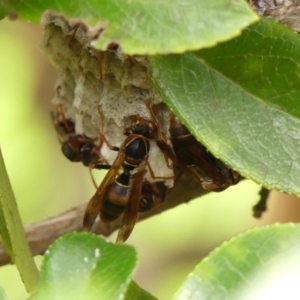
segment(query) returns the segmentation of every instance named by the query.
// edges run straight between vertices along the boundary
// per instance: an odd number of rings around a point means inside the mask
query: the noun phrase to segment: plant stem
[[[49,246],[51,244],[59,237],[69,232],[76,231],[82,231],[82,223],[86,205],[86,204],[72,209],[57,216],[50,218],[25,226],[27,238],[33,255],[43,254]],[[188,176],[182,175],[171,192],[166,198],[164,203],[149,211],[139,214],[138,222],[162,213],[174,207],[209,193],[201,187],[201,185]],[[106,236],[108,236],[120,227],[121,220],[120,218],[110,223],[104,223],[96,220],[95,224],[92,229],[92,232]],[[0,243],[0,266],[8,264],[11,261]]]
[[[12,256],[12,261],[16,264],[23,282],[28,293],[33,294],[37,289],[39,278],[39,273],[37,267],[33,258],[26,238],[21,219],[15,198],[8,176],[0,148],[0,206],[2,211],[1,213],[4,218],[2,218],[0,226],[3,240],[8,251]]]

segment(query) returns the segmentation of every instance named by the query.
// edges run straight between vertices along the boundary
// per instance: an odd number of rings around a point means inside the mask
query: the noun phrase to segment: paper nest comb
[[[78,21],[71,20],[48,11],[43,17],[44,34],[40,47],[56,68],[58,72],[58,76],[55,88],[56,94],[52,101],[55,105],[59,104],[63,105],[66,116],[74,121],[77,134],[84,134],[92,138],[97,138],[101,129],[101,116],[98,109],[100,106],[104,116],[104,128],[102,132],[113,146],[120,146],[126,137],[123,133],[123,129],[130,126],[132,117],[138,114],[147,119],[151,120],[145,101],[151,99],[155,111],[164,132],[168,136],[169,110],[162,102],[161,98],[151,85],[151,67],[146,56],[135,57],[137,64],[133,64],[126,54],[122,53],[120,49],[104,51],[102,56],[103,72],[103,80],[100,80],[99,63],[100,52],[91,46],[91,28],[81,23],[74,34]],[[156,176],[173,177],[173,171],[167,167],[164,156],[153,139],[150,144],[149,162]],[[117,153],[111,150],[104,144],[101,150],[101,154],[110,165],[114,162]],[[152,179],[148,171],[145,175],[149,181],[158,181]],[[165,184],[169,186],[173,186],[173,180],[167,180]]]

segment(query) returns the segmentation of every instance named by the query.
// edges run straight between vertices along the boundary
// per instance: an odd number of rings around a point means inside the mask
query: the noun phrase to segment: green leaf
[[[251,10],[246,2],[242,0],[217,0],[213,1],[199,0],[184,0],[147,1],[107,0],[97,1],[93,0],[81,1],[66,0],[62,1],[17,1],[9,0],[10,9],[15,11],[21,19],[29,20],[33,22],[38,22],[42,14],[48,9],[64,14],[70,18],[75,18],[96,27],[96,31],[105,28],[96,44],[99,49],[103,49],[111,42],[119,43],[126,54],[136,54],[177,53],[214,45],[218,42],[229,39],[240,34],[241,30],[259,18]]]
[[[240,37],[217,46],[213,48],[184,55],[158,56],[152,57],[151,61],[154,68],[154,84],[160,92],[164,100],[181,120],[191,131],[210,151],[244,176],[262,184],[268,188],[274,188],[300,196],[300,187],[299,183],[300,173],[300,154],[299,150],[300,140],[299,130],[300,126],[300,107],[298,103],[300,94],[300,82],[299,75],[300,57],[298,51],[300,44],[300,37],[289,29],[270,20],[264,19],[244,31]]]
[[[158,299],[149,293],[140,287],[133,281],[132,281],[129,286],[125,299],[128,300],[153,300]]]
[[[300,59],[299,54],[300,38],[299,34],[283,25],[277,23],[269,19],[263,18],[257,23],[246,29],[241,36],[226,43],[223,43],[212,49],[199,51],[195,54],[199,59],[203,59],[212,69],[216,70],[231,80],[242,89],[262,100],[266,105],[274,107],[295,117],[300,118],[299,100],[300,96],[299,74],[300,70]]]
[[[202,261],[188,277],[172,300],[180,300],[187,299],[192,300],[211,299],[247,299],[242,296],[249,295],[249,291],[258,295],[247,298],[248,299],[257,299],[257,297],[264,288],[260,283],[267,284],[270,280],[277,283],[277,279],[286,280],[287,273],[292,272],[284,267],[289,263],[289,267],[295,267],[296,263],[298,272],[295,276],[299,276],[300,225],[290,224],[281,225],[277,224],[261,228],[256,228],[239,235],[216,249],[206,258]],[[297,296],[287,289],[283,291],[293,295],[294,299],[299,299],[299,291]],[[264,299],[273,299],[267,297]],[[292,256],[294,258],[289,261]],[[295,268],[291,271],[294,272]]]
[[[122,244],[113,244],[103,239],[91,234],[85,233],[70,233],[57,240],[49,249],[46,253],[41,270],[41,279],[39,293],[37,299],[49,299],[53,300],[66,299],[75,299],[79,300],[100,299],[104,300],[123,299],[126,292],[131,282],[132,275],[136,267],[137,261],[136,251],[132,247]]]
[[[5,293],[4,292],[2,287],[0,285],[0,300],[8,300],[8,299]]]
[[[20,275],[25,285],[26,289],[29,293],[33,293],[37,288],[39,278],[39,274],[31,253],[25,234],[20,216],[17,205],[4,163],[1,151],[0,149],[0,231],[5,247],[16,265],[20,273]]]

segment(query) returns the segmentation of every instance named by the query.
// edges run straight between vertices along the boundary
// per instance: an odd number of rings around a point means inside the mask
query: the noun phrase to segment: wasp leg
[[[259,193],[260,197],[260,198],[257,204],[252,208],[253,212],[253,216],[258,219],[261,218],[262,214],[267,210],[267,201],[269,197],[270,191],[263,187],[262,187]]]

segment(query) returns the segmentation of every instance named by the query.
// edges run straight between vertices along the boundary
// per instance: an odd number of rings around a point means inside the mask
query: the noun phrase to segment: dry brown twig
[[[86,205],[82,205],[60,215],[25,226],[26,235],[33,256],[43,254],[49,246],[51,244],[59,237],[69,232],[76,231],[82,231],[82,221]],[[183,175],[180,179],[163,204],[152,210],[145,213],[140,213],[138,221],[140,221],[163,212],[178,205],[189,201],[197,197],[202,196],[208,193],[200,185],[193,181],[190,177]],[[117,229],[120,227],[120,218],[113,222],[108,224],[101,223],[97,220],[91,232],[101,235],[108,236]],[[9,256],[6,252],[2,244],[0,244],[0,266],[2,266],[12,262]]]

